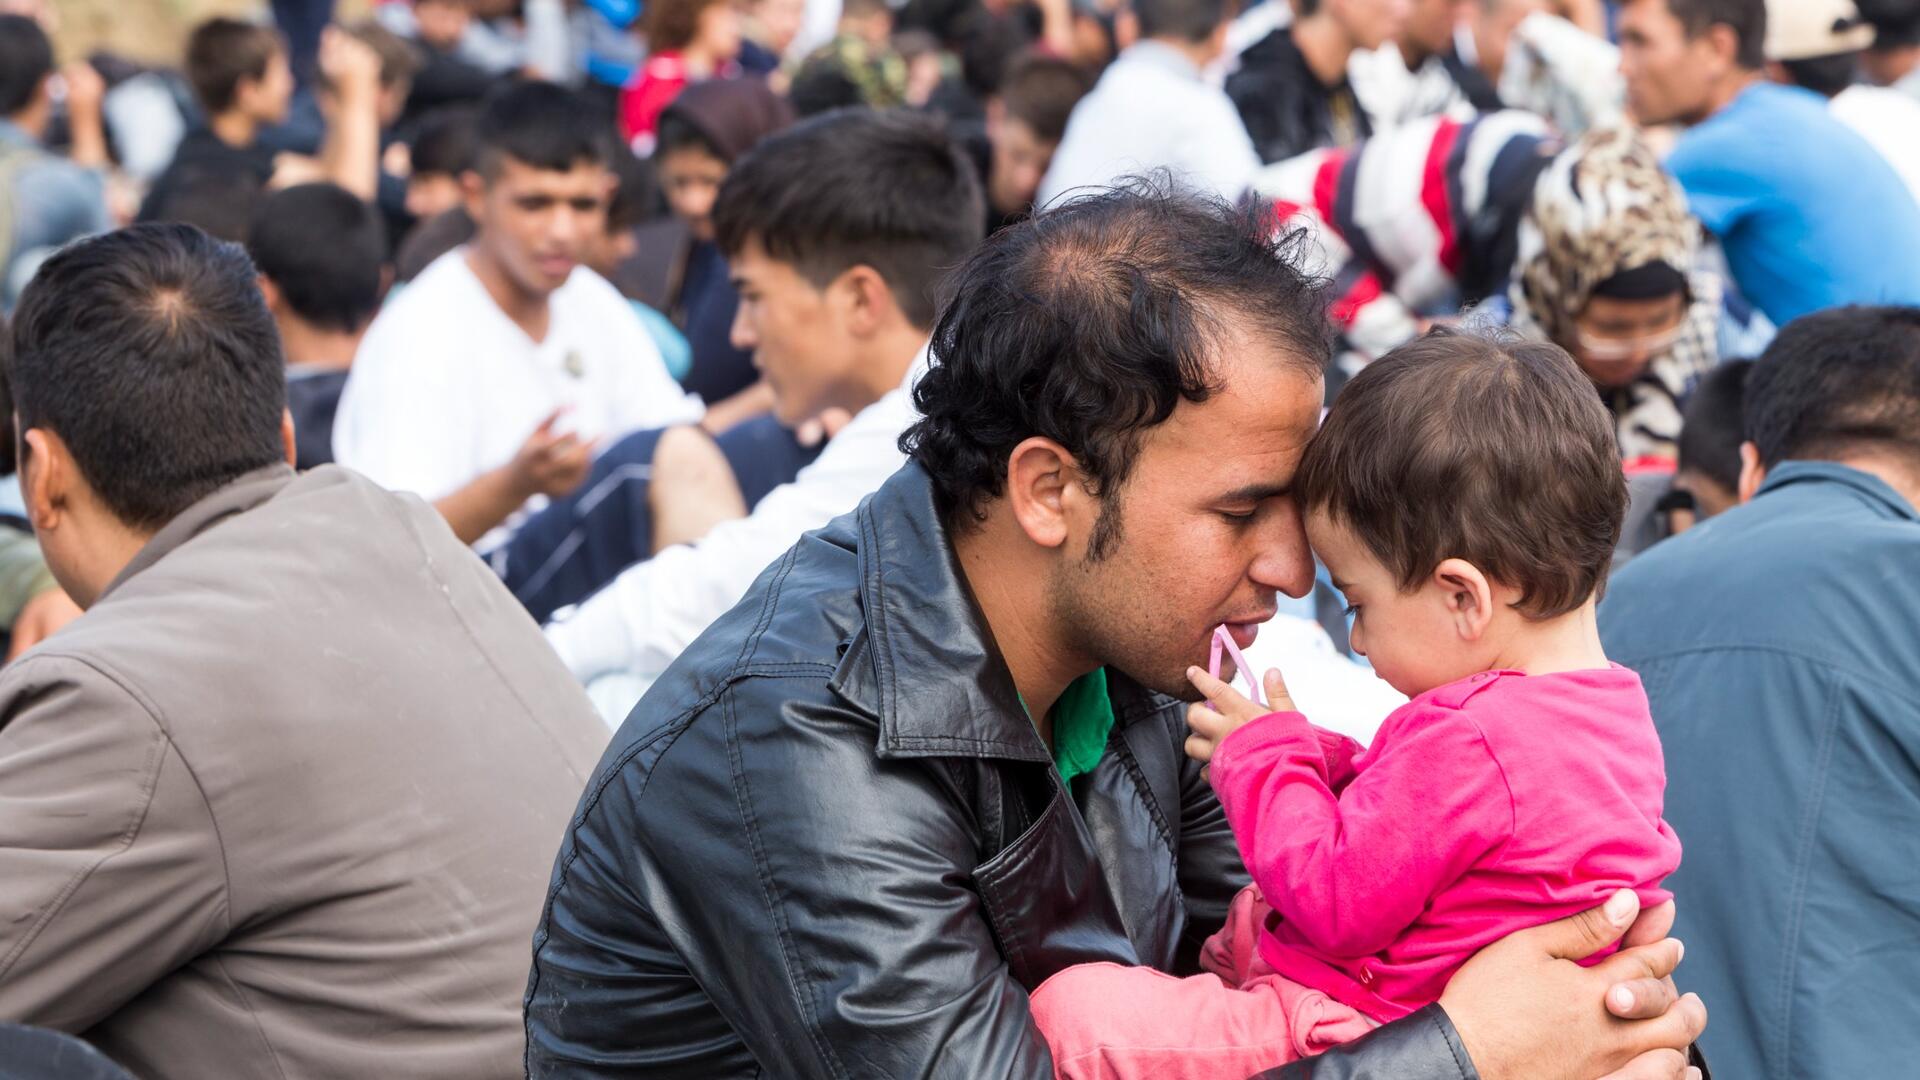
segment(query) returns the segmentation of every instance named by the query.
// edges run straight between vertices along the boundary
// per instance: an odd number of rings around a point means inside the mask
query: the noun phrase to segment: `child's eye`
[[[1344,614],[1348,617],[1352,617],[1356,615],[1360,609],[1360,605],[1356,603],[1349,603],[1344,608]]]

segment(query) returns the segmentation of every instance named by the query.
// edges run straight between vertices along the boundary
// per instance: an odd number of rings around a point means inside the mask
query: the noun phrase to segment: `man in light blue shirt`
[[[1675,935],[1686,943],[1685,983],[1712,1004],[1713,1020],[1701,1042],[1717,1074],[1729,1077],[1884,1077],[1913,1075],[1920,1039],[1913,1017],[1920,967],[1920,702],[1920,308],[1852,308],[1813,314],[1786,327],[1748,374],[1740,505],[1646,551],[1614,577],[1597,616],[1607,654],[1641,674],[1664,749],[1668,779],[1665,815],[1687,846],[1686,858],[1667,884],[1680,900]]]
[[[66,242],[112,228],[104,199],[104,178],[99,170],[107,158],[100,109],[103,90],[99,76],[82,62],[65,71],[74,159],[58,157],[40,143],[54,111],[50,86],[54,73],[53,52],[46,34],[33,19],[15,15],[0,16],[0,310],[8,310],[40,261]]]
[[[1074,109],[1035,202],[1042,207],[1077,188],[1109,186],[1122,177],[1166,169],[1182,187],[1232,200],[1243,194],[1261,163],[1236,108],[1218,82],[1205,73],[1223,54],[1234,5],[1228,0],[1138,0],[1132,5],[1140,24],[1141,40],[1124,51]]]
[[[1864,139],[1831,116],[1823,99],[1806,90],[1769,84],[1763,78],[1766,9],[1764,0],[1628,0],[1621,10],[1619,35],[1630,109],[1640,123],[1688,125],[1666,164],[1685,189],[1693,210],[1719,239],[1738,288],[1780,326],[1807,312],[1850,303],[1920,303],[1920,206],[1889,163]]]

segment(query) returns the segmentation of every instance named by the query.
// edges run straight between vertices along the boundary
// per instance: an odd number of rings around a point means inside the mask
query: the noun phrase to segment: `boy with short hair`
[[[435,499],[457,534],[472,544],[539,504],[572,490],[587,473],[595,444],[632,431],[698,421],[703,407],[674,384],[645,328],[619,292],[581,262],[604,229],[611,186],[611,138],[576,95],[550,83],[511,85],[491,99],[481,115],[477,169],[463,178],[466,209],[478,228],[471,242],[437,259],[381,313],[361,344],[335,423],[337,460],[384,484]]]
[[[294,422],[298,469],[305,470],[333,461],[332,431],[339,400],[348,378],[355,351],[378,308],[385,286],[385,231],[379,219],[367,205],[333,184],[308,184],[273,193],[261,203],[245,244],[259,272],[261,291],[278,329],[287,361],[288,408]]]

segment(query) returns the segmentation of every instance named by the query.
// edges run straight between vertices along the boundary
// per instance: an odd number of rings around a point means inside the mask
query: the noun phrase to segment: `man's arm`
[[[618,672],[649,679],[664,670],[707,626],[740,599],[763,570],[808,532],[853,509],[903,463],[896,441],[910,420],[911,406],[898,389],[857,415],[794,480],[766,495],[749,516],[717,525],[698,543],[665,549],[630,569],[585,603],[569,618],[548,628],[549,639],[575,676],[584,682]]]
[[[217,940],[228,930],[225,866],[206,799],[167,735],[135,698],[87,663],[61,656],[37,655],[15,663],[0,688],[0,852],[0,1018],[78,1033],[91,1027]]]
[[[686,1075],[700,1037],[655,1022],[632,1006],[693,974],[706,998],[769,1075],[796,1078],[1047,1078],[1051,1059],[1029,1016],[1027,996],[1006,969],[970,880],[981,853],[968,814],[926,761],[876,758],[871,721],[788,693],[789,687],[818,686],[830,672],[823,668],[786,679],[759,677],[734,685],[673,739],[645,777],[622,773],[588,803],[587,818],[562,854],[551,916],[538,944],[527,1012],[532,1061],[595,1057],[605,1042],[665,1075]],[[673,972],[620,956],[612,966],[628,974],[618,981],[584,979],[575,968],[604,963],[607,949],[624,950],[633,925],[657,925],[671,942]]]

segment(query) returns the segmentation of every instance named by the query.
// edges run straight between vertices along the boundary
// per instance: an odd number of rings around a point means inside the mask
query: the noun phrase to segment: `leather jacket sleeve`
[[[562,880],[552,930],[584,943],[538,946],[528,1013],[532,1060],[587,1060],[568,1049],[588,1038],[603,1045],[644,1046],[644,1055],[624,1062],[652,1076],[702,1077],[700,1032],[663,1023],[676,1006],[648,999],[663,984],[709,1000],[767,1075],[788,1078],[1049,1078],[1052,1060],[1030,1016],[1025,992],[1008,973],[969,881],[979,857],[976,829],[942,773],[925,761],[876,758],[870,719],[782,693],[791,683],[768,677],[734,684],[664,748],[650,768],[631,765],[609,781],[627,790],[596,800],[608,814],[637,806],[633,819],[577,825],[577,864],[564,874],[619,882],[592,895],[620,894],[629,911],[607,910],[603,902],[567,907]],[[591,1014],[620,1020],[626,1031],[582,1033],[569,1029],[568,999],[578,992],[597,994]],[[623,979],[574,979],[568,955],[605,956],[610,948],[630,953],[615,962]],[[634,925],[657,927],[664,947],[636,948]],[[612,859],[627,865],[596,869],[591,863]],[[557,1064],[535,1072],[571,1075]]]
[[[1222,807],[1202,771],[1201,764],[1183,756],[1181,771],[1181,811],[1178,876],[1188,915],[1174,974],[1185,975],[1199,973],[1198,958],[1202,944],[1224,925],[1232,899],[1251,882]],[[1168,714],[1174,729],[1176,747],[1184,743],[1186,732],[1183,709],[1172,709]]]
[[[1478,1080],[1478,1075],[1455,1029],[1440,1006],[1436,1003],[1380,1028],[1358,1040],[1256,1076],[1253,1080]]]

